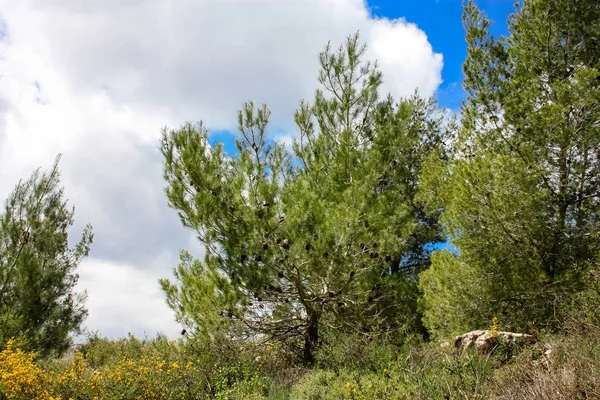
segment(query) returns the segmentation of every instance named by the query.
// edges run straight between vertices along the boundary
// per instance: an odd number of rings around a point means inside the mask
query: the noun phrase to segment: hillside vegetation
[[[291,148],[268,137],[270,108],[247,102],[238,114],[239,132],[233,152],[226,152],[223,144],[209,145],[210,133],[202,123],[163,129],[160,145],[167,201],[185,227],[195,233],[207,253],[201,260],[184,250],[172,278],[159,281],[177,321],[185,328],[177,341],[164,337],[111,340],[94,333],[75,353],[66,352],[71,335],[80,332],[86,313],[83,296],[74,293],[77,265],[88,253],[93,237],[89,226],[73,249],[68,247],[67,230],[73,223],[73,211],[66,207],[56,165],[51,174],[36,174],[15,188],[0,219],[0,398],[11,399],[446,399],[600,399],[600,8],[594,0],[526,0],[510,15],[508,37],[494,37],[488,32],[491,23],[472,1],[465,2],[463,15],[468,54],[464,64],[466,98],[458,115],[446,115],[434,101],[415,94],[399,100],[379,93],[384,77],[375,64],[364,59],[366,48],[356,33],[336,50],[328,44],[320,55],[319,88],[311,101],[302,100],[294,116],[298,134]],[[459,349],[454,342],[456,335],[483,329],[489,341],[479,348]],[[503,331],[528,340],[506,341]]]

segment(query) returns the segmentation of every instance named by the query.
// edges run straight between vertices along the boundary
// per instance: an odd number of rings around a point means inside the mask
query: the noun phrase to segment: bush
[[[317,367],[308,371],[294,365],[292,357],[283,350],[271,345],[265,346],[217,338],[213,342],[171,341],[164,337],[149,339],[130,338],[111,340],[95,336],[71,357],[36,361],[36,354],[22,351],[11,340],[0,354],[0,399],[70,399],[197,399],[212,398],[222,400],[252,399],[291,400],[388,399],[509,399],[600,398],[600,327],[588,326],[585,332],[546,336],[538,344],[513,352],[498,346],[488,355],[477,354],[472,348],[460,357],[454,349],[416,340],[398,347],[379,339],[366,343],[358,336],[340,336],[317,352]],[[553,349],[550,356],[544,355],[548,348]]]
[[[492,289],[488,281],[471,264],[463,262],[460,257],[446,250],[434,252],[431,258],[432,264],[430,268],[421,273],[419,286],[422,294],[419,300],[419,305],[423,315],[423,323],[432,337],[440,338],[458,335],[473,329],[482,329],[494,314],[494,309],[490,306]]]
[[[37,353],[25,352],[13,346],[13,341],[11,338],[7,343],[6,347],[0,354],[0,398],[13,399],[25,399],[50,398],[50,394],[47,390],[47,386],[48,378],[44,370],[34,362]]]
[[[8,343],[7,349],[0,353],[0,398],[15,399],[55,398],[60,399],[166,399],[170,398],[187,399],[205,398],[228,399],[246,399],[285,398],[287,391],[277,380],[265,373],[279,365],[274,349],[259,349],[255,346],[237,344],[232,341],[220,341],[218,348],[209,344],[187,343],[180,341],[169,341],[164,337],[141,340],[132,336],[114,341],[95,335],[70,358],[35,361],[36,353],[26,353],[14,347],[12,342]]]
[[[338,332],[325,332],[323,336],[323,344],[318,350],[315,355],[316,365],[320,368],[338,372],[343,369],[350,370],[373,371],[371,372],[379,371],[386,367],[390,360],[398,350],[397,346],[392,345],[388,340],[384,339],[374,341],[368,337],[358,334],[341,334]]]
[[[381,399],[385,398],[404,399],[425,398],[430,399],[457,398],[482,399],[486,398],[486,384],[492,373],[492,363],[489,357],[473,354],[461,358],[451,350],[438,348],[431,345],[418,345],[410,344],[394,349],[385,343],[381,344],[373,342],[365,350],[366,357],[353,363],[341,361],[342,368],[308,372],[292,390],[291,399],[331,400],[343,398],[358,399]],[[345,360],[344,354],[338,354],[335,360]],[[362,369],[355,366],[362,363]],[[373,359],[368,355],[377,355]],[[347,341],[339,339],[338,343]]]

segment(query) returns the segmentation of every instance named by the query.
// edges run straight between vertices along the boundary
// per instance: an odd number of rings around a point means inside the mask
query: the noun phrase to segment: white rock
[[[497,342],[504,342],[514,344],[518,342],[524,342],[531,343],[535,342],[535,338],[531,335],[521,333],[503,332],[496,332],[494,333],[488,330],[475,330],[456,337],[454,343],[455,347],[459,354],[463,354],[465,351],[473,346],[481,353],[485,353],[491,350]]]

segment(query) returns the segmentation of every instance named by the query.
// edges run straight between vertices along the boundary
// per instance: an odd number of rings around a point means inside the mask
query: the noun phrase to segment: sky
[[[200,256],[204,253],[193,232],[183,229],[174,210],[167,208],[158,141],[163,127],[176,128],[187,121],[201,121],[212,130],[211,142],[222,141],[230,148],[235,132],[237,111],[247,99],[269,104],[272,111],[270,131],[274,138],[288,143],[296,135],[292,115],[301,99],[311,99],[317,86],[318,54],[329,40],[338,47],[348,34],[358,31],[369,46],[367,58],[378,61],[384,76],[382,91],[398,98],[409,95],[418,87],[420,95],[436,97],[442,107],[457,113],[464,95],[461,88],[462,63],[466,55],[461,16],[462,0],[161,0],[0,0],[0,198],[5,198],[20,178],[27,178],[35,168],[49,169],[56,155],[62,152],[61,169],[66,196],[76,209],[72,238],[76,239],[88,222],[93,225],[95,237],[89,257],[80,264],[78,291],[88,291],[86,328],[112,338],[128,335],[153,336],[159,332],[175,338],[181,329],[165,302],[157,279],[171,276],[181,248]],[[492,32],[505,35],[507,15],[513,11],[513,0],[478,0],[478,4],[495,23]]]

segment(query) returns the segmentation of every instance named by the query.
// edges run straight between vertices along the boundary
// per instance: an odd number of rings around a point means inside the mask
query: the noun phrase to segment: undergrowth
[[[94,335],[72,356],[59,359],[38,359],[34,353],[22,352],[10,341],[0,355],[0,399],[273,399],[308,400],[377,399],[600,399],[600,329],[591,324],[584,329],[578,327],[558,334],[543,336],[537,344],[526,347],[507,358],[506,352],[495,350],[488,354],[478,354],[474,349],[460,356],[452,346],[442,346],[438,343],[425,343],[417,339],[394,345],[384,341],[369,341],[357,336],[347,336],[319,349],[313,368],[305,368],[291,355],[275,346],[243,343],[222,339],[206,344],[183,340],[171,341],[161,336],[151,339],[139,339],[133,336],[116,341]]]

